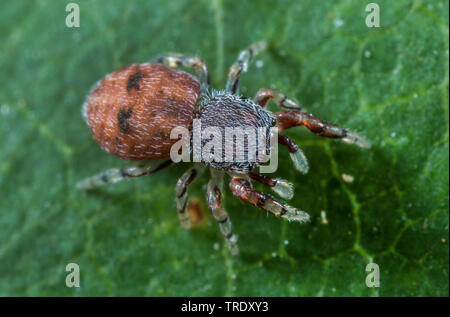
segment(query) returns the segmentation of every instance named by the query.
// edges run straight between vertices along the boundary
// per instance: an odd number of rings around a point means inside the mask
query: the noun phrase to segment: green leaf
[[[211,1],[76,1],[80,7],[80,28],[67,28],[65,1],[18,1],[4,1],[0,6],[0,121],[0,192],[0,296],[34,295],[55,296],[143,295],[148,296],[409,296],[449,296],[449,245],[449,139],[448,102],[449,22],[447,1],[379,1],[381,28],[367,28],[365,1]],[[241,256],[234,258],[228,253],[217,226],[204,204],[206,174],[193,185],[190,194],[200,200],[205,220],[188,233],[180,227],[175,210],[174,185],[188,165],[181,164],[153,175],[86,193],[75,190],[76,182],[108,168],[130,165],[103,152],[93,140],[81,116],[81,106],[92,85],[112,70],[149,59],[168,51],[197,54],[207,61],[215,87],[224,87],[227,70],[241,49],[258,40],[267,39],[271,49],[258,56],[257,60],[241,78],[241,94],[252,97],[262,86],[280,89],[325,120],[359,131],[374,143],[370,150],[361,150],[338,141],[323,139],[297,127],[287,132],[303,149],[310,162],[310,174],[302,175],[294,170],[286,150],[281,149],[278,176],[295,183],[295,197],[289,204],[309,212],[313,220],[306,224],[288,223],[235,199],[227,189],[224,203],[239,237]],[[73,262],[80,266],[81,288],[66,288],[66,264]],[[380,288],[366,287],[366,264],[376,262],[380,270]]]

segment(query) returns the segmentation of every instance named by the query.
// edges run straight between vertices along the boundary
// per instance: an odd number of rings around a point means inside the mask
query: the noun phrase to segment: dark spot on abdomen
[[[126,88],[129,93],[133,87],[136,90],[140,90],[139,84],[143,77],[142,73],[139,71],[137,71],[137,72],[129,76],[127,83],[127,87]]]
[[[127,134],[129,134],[130,130],[129,123],[128,121],[131,116],[132,112],[132,109],[124,110],[126,109],[122,107],[119,111],[117,116],[118,120],[119,127],[121,132]]]
[[[168,138],[167,134],[163,131],[161,131],[157,133],[156,136],[162,139],[166,139]]]

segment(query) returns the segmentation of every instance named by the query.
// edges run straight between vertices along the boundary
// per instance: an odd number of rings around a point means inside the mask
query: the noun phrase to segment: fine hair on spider
[[[77,183],[79,189],[86,190],[110,183],[154,173],[172,164],[171,153],[180,140],[171,138],[175,129],[183,128],[189,133],[180,139],[192,146],[195,151],[215,138],[221,141],[214,149],[219,155],[208,159],[202,155],[177,181],[175,192],[176,208],[182,226],[187,229],[192,226],[186,208],[188,201],[188,188],[204,170],[209,169],[211,176],[207,188],[207,203],[232,254],[237,255],[239,250],[229,215],[223,207],[222,197],[224,176],[230,176],[229,187],[233,195],[245,202],[289,221],[306,222],[311,218],[306,212],[295,208],[265,193],[253,189],[252,180],[267,186],[283,199],[291,199],[294,194],[293,185],[284,179],[271,177],[255,170],[265,162],[258,156],[250,158],[252,151],[269,155],[278,144],[287,148],[294,168],[305,175],[310,167],[305,155],[295,142],[280,132],[293,127],[303,126],[316,135],[336,139],[365,148],[371,147],[369,142],[356,133],[327,122],[305,111],[297,102],[278,90],[270,88],[261,88],[252,100],[238,94],[241,73],[247,71],[251,60],[268,46],[266,41],[260,41],[241,51],[236,62],[230,68],[225,90],[211,89],[208,70],[204,61],[197,57],[177,54],[168,54],[158,58],[151,63],[134,64],[108,74],[93,87],[83,106],[83,115],[95,139],[104,150],[124,160],[144,162],[139,165],[117,169],[111,169]],[[254,142],[234,136],[228,144],[224,137],[227,133],[227,128],[237,128],[248,127],[265,133]],[[193,144],[196,122],[200,123],[200,133],[214,129],[218,134],[206,140],[202,138],[199,145]],[[265,108],[271,99],[283,110],[273,113]],[[238,161],[235,154],[228,158],[226,153],[236,151],[241,148],[244,155]],[[181,66],[195,69],[195,76],[178,69]]]

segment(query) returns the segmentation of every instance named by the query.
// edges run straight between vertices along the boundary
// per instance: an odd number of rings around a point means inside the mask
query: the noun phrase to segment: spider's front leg
[[[267,41],[261,41],[252,44],[246,49],[240,52],[237,60],[231,67],[229,71],[228,78],[226,85],[226,90],[232,93],[232,94],[236,94],[238,91],[240,75],[242,72],[246,72],[250,63],[253,58],[267,47]]]
[[[213,216],[219,224],[219,228],[232,255],[238,255],[239,251],[237,243],[237,237],[233,231],[233,227],[228,214],[222,206],[223,176],[223,172],[211,169],[211,173],[212,179],[209,181],[207,189],[207,199],[208,205],[212,212]]]
[[[299,110],[303,108],[295,100],[288,98],[285,94],[280,91],[276,89],[266,88],[261,88],[257,93],[254,98],[254,102],[264,108],[272,98],[277,105],[283,108],[294,109]],[[290,153],[290,157],[296,169],[305,175],[309,169],[309,165],[306,157],[303,152],[294,141],[293,141],[286,136],[279,134],[278,137],[278,143],[282,145],[287,147]]]
[[[267,194],[254,190],[248,180],[238,176],[233,176],[229,184],[230,188],[233,194],[245,202],[258,207],[271,213],[276,216],[281,217],[290,221],[294,221],[305,222],[309,221],[310,217],[306,212],[298,210],[286,204],[279,202]]]
[[[303,152],[296,143],[286,136],[282,134],[278,134],[278,143],[282,145],[287,147],[290,153],[289,153],[291,160],[294,164],[295,168],[300,172],[304,174],[308,173],[309,169],[309,164],[307,159],[304,153]]]
[[[262,107],[265,107],[272,98],[280,107],[288,109],[297,109],[277,112],[276,113],[278,125],[280,131],[296,126],[306,126],[311,132],[324,137],[340,139],[347,143],[357,145],[363,148],[370,148],[370,143],[363,137],[354,132],[348,130],[326,122],[311,114],[300,111],[302,108],[296,101],[288,98],[285,94],[278,90],[269,88],[264,88],[259,90],[254,99],[254,101]],[[281,140],[280,143],[289,147],[291,152],[291,154],[294,147],[288,143],[294,143],[289,140]]]
[[[188,194],[187,189],[190,184],[192,184],[199,175],[203,170],[202,168],[191,167],[178,179],[176,187],[176,201],[177,211],[179,218],[180,222],[184,229],[190,229],[192,225],[190,220],[189,215],[186,211],[186,208],[188,200]]]
[[[190,56],[174,53],[170,53],[160,57],[155,60],[156,63],[159,63],[173,68],[182,66],[187,67],[194,68],[198,76],[201,83],[205,83],[209,87],[210,83],[210,79],[206,63],[198,57],[194,56]]]
[[[350,144],[354,144],[362,148],[370,148],[370,143],[365,138],[356,133],[332,124],[326,122],[311,114],[304,112],[292,110],[287,111],[281,111],[275,113],[280,131],[297,126],[304,126],[314,133],[320,136],[330,138],[340,139],[345,142]]]
[[[142,165],[117,169],[109,169],[104,172],[83,180],[76,184],[77,188],[83,190],[87,190],[91,189],[107,184],[111,183],[115,183],[126,179],[139,177],[153,173],[154,173],[170,165],[173,162],[169,160],[165,160],[161,161],[157,161]]]
[[[266,175],[251,171],[248,174],[249,177],[254,180],[269,187],[281,197],[285,199],[292,199],[294,195],[294,189],[292,184],[285,180],[280,178],[272,178]]]

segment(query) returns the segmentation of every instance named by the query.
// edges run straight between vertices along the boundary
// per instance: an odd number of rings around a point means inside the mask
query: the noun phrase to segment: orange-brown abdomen
[[[189,128],[192,122],[194,109],[200,93],[200,82],[188,73],[161,65],[145,63],[132,65],[109,74],[93,89],[84,106],[83,113],[96,141],[107,151],[123,159],[130,160],[149,160],[169,157],[171,147],[177,140],[170,140],[170,131],[177,126]]]

